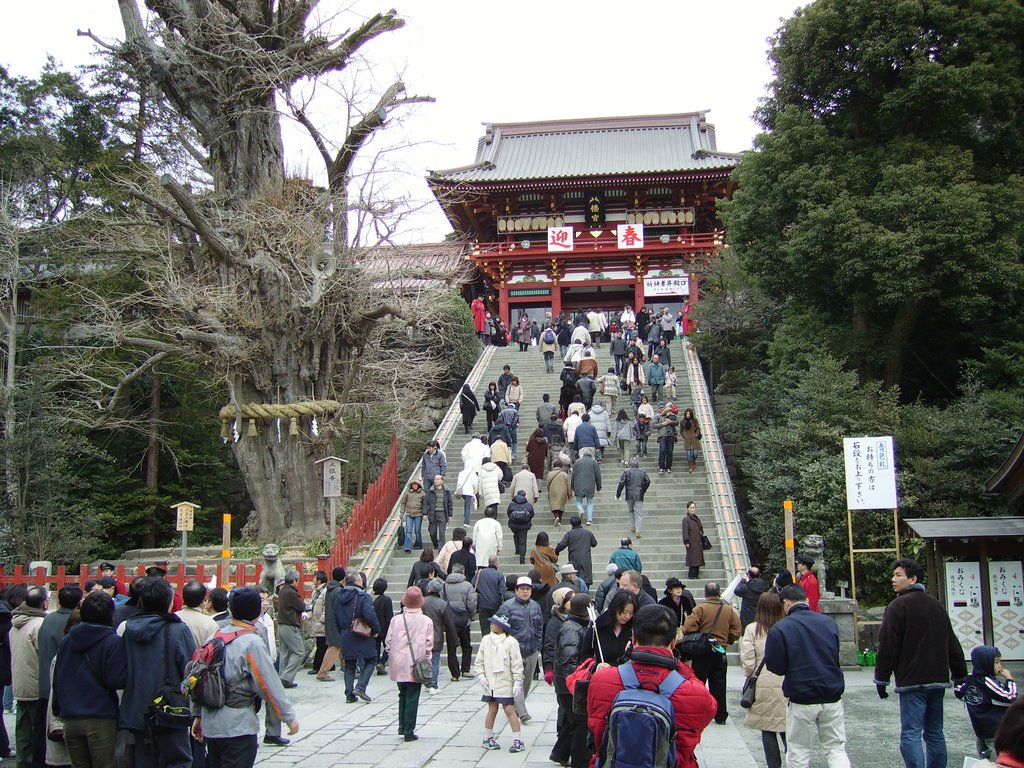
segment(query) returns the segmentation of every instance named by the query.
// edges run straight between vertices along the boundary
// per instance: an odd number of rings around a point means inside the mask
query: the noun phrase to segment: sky
[[[406,28],[379,38],[364,50],[371,57],[361,82],[370,78],[386,87],[397,75],[411,93],[435,97],[436,103],[416,106],[384,139],[401,148],[388,155],[404,174],[389,181],[397,192],[422,204],[420,212],[409,220],[398,239],[410,242],[436,242],[450,229],[423,180],[427,171],[471,164],[484,123],[689,112],[708,109],[720,150],[737,152],[749,149],[759,129],[751,117],[773,76],[767,60],[768,39],[801,4],[794,0],[634,0],[627,2],[604,0],[521,0],[505,4],[463,0],[416,0],[395,7],[407,21]],[[88,62],[96,44],[76,32],[89,29],[100,38],[113,41],[123,36],[116,0],[43,0],[37,3],[5,3],[4,24],[0,26],[0,63],[14,75],[35,76],[49,55],[68,68]],[[321,0],[319,11],[339,31],[356,25],[368,14],[391,7],[386,2]],[[309,139],[297,126],[286,126],[285,141],[288,169],[317,176],[321,163]],[[344,113],[328,90],[320,89],[318,111],[311,110],[328,135],[344,136]]]

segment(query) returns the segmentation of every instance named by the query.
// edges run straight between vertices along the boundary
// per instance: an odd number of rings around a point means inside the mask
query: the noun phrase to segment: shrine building
[[[740,155],[717,150],[714,127],[704,111],[680,114],[558,120],[523,123],[487,124],[472,165],[428,172],[428,182],[456,232],[468,245],[468,255],[483,277],[485,294],[507,324],[513,311],[526,310],[536,319],[579,309],[621,310],[625,305],[679,308],[684,300],[697,300],[697,274],[722,245],[724,234],[716,214],[716,201],[733,193],[731,174]]]

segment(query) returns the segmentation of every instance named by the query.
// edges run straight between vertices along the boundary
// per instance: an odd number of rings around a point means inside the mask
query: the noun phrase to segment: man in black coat
[[[593,572],[591,550],[597,546],[597,540],[591,531],[582,527],[582,518],[577,514],[570,517],[571,530],[565,533],[559,544],[555,548],[556,553],[560,553],[564,550],[568,550],[568,561],[576,564],[579,571],[579,578],[589,586],[593,583]]]
[[[317,681],[324,682],[331,682],[335,679],[329,674],[340,658],[341,648],[341,631],[333,620],[334,612],[334,601],[344,586],[347,571],[342,567],[338,566],[332,570],[331,579],[327,582],[324,614],[325,618],[325,640],[327,647],[323,660],[316,677]]]
[[[746,626],[754,621],[757,604],[761,594],[768,591],[770,585],[761,576],[760,568],[753,566],[745,574],[743,578],[734,590],[734,594],[741,598],[741,608],[739,613],[742,629],[745,630]]]
[[[874,679],[879,698],[889,698],[886,689],[891,673],[895,678],[895,688],[900,697],[901,734],[900,751],[907,766],[928,765],[945,765],[947,756],[943,727],[943,701],[946,688],[950,686],[950,673],[955,682],[966,678],[968,673],[962,648],[945,610],[936,599],[928,594],[923,583],[924,571],[916,561],[902,558],[894,563],[891,584],[897,596],[885,610],[879,632],[878,653]]]

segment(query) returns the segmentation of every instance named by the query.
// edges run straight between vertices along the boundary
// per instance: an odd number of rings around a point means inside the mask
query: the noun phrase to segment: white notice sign
[[[620,249],[642,249],[644,245],[644,228],[642,223],[634,224],[621,224],[617,225],[617,247]]]
[[[324,462],[323,473],[323,494],[325,498],[341,497],[341,486],[342,482],[341,469],[341,460],[334,458],[329,458]]]
[[[889,436],[875,437],[844,438],[844,451],[848,508],[852,510],[863,509],[893,509],[897,507],[895,464],[893,438]]]
[[[571,225],[567,227],[549,227],[547,231],[548,233],[548,240],[547,249],[549,252],[564,251],[574,251],[574,229]]]

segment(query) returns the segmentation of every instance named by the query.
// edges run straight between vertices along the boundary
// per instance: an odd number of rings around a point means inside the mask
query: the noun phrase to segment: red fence
[[[399,496],[397,437],[393,436],[389,457],[381,469],[377,479],[369,486],[362,500],[355,504],[350,518],[344,527],[337,529],[335,543],[332,548],[327,563],[327,567],[346,566],[350,559],[363,542],[370,541],[375,537],[397,501]]]
[[[317,556],[317,568],[328,572],[338,565],[347,567],[350,559],[364,541],[372,541],[399,497],[397,439],[393,436],[389,457],[381,469],[378,477],[368,488],[362,500],[355,504],[351,516],[344,526],[337,530],[335,542],[329,554]],[[207,566],[200,564],[183,569],[177,563],[169,563],[170,572],[166,577],[179,593],[186,582],[196,579],[206,583],[215,575],[217,586],[257,586],[260,582],[263,568],[261,564],[231,564],[229,575],[221,574],[221,564]],[[47,575],[42,567],[28,573],[22,566],[16,566],[11,574],[6,573],[0,567],[0,585],[23,584],[30,586],[47,586],[52,590],[58,590],[68,584],[84,584],[87,580],[100,578],[99,570],[83,564],[77,572],[68,572],[64,566],[57,567],[55,574]],[[117,566],[116,579],[125,583],[145,572],[154,563],[148,562],[130,566]],[[293,565],[300,573],[300,594],[311,594],[314,587],[314,573],[300,562]]]

